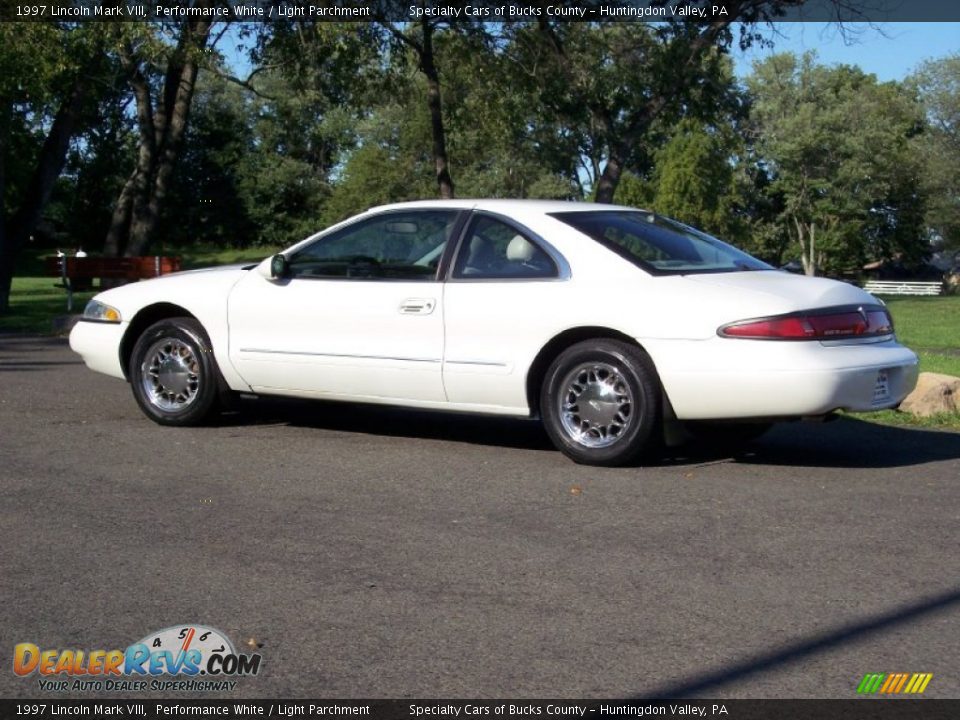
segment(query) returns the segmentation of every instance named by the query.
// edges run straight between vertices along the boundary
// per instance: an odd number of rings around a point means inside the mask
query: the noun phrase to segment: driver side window
[[[448,210],[434,210],[383,214],[353,224],[339,231],[321,238],[289,257],[292,276],[302,278],[435,280],[439,261],[454,226],[457,212]]]
[[[558,277],[558,269],[551,257],[532,240],[513,227],[497,219],[481,215],[474,219],[469,231],[459,249],[452,276],[459,279],[528,279]]]

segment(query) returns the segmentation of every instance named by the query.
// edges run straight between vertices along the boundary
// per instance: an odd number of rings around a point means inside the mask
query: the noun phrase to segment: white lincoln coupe
[[[276,395],[540,418],[556,447],[576,461],[599,466],[633,463],[681,426],[695,435],[747,439],[779,420],[825,417],[836,410],[868,411],[897,406],[915,385],[919,365],[913,352],[897,343],[890,315],[877,299],[851,284],[784,273],[700,231],[650,212],[612,205],[534,201],[457,200],[404,203],[372,209],[315,235],[256,265],[185,272],[105,291],[90,301],[69,342],[90,368],[129,381],[138,404],[149,418],[164,425],[193,425],[210,419],[230,394]]]

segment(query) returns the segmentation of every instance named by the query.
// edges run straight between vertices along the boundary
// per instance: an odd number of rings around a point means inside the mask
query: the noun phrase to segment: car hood
[[[124,318],[130,318],[144,306],[156,303],[170,303],[182,306],[196,316],[203,306],[213,305],[225,307],[230,288],[241,278],[247,275],[249,265],[237,264],[175,273],[131,283],[105,291],[97,295],[96,299],[116,307]]]
[[[181,271],[143,280],[123,286],[122,288],[152,288],[176,285],[185,285],[201,287],[209,283],[218,283],[223,282],[225,278],[230,277],[238,278],[244,276],[251,266],[247,264],[235,264]]]
[[[240,263],[234,264],[216,266],[182,271],[162,276],[164,278],[189,276],[193,276],[210,273],[226,272],[243,270],[248,268],[255,267],[257,263]]]

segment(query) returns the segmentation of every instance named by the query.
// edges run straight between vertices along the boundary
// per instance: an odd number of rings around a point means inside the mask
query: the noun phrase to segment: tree
[[[440,87],[444,121],[444,144],[448,164],[457,169],[457,193],[470,197],[538,197],[561,198],[581,197],[576,182],[576,146],[558,141],[555,127],[539,115],[529,84],[503,81],[511,75],[510,57],[469,33],[445,31],[436,35],[433,50],[437,68],[447,68]],[[324,213],[325,222],[335,222],[373,205],[437,195],[438,184],[433,144],[433,123],[422,102],[429,92],[428,81],[414,63],[388,58],[380,68],[383,74],[376,92],[369,93],[365,115],[355,121],[356,147],[346,152],[342,167],[338,170]],[[394,49],[413,58],[410,51],[401,46]]]
[[[96,106],[92,89],[103,63],[101,29],[94,25],[77,29],[54,23],[0,23],[0,314],[8,311],[10,290],[16,261],[41,217],[66,160],[71,139]]]
[[[924,163],[923,185],[927,192],[926,222],[941,245],[948,249],[960,249],[960,55],[954,55],[926,62],[908,79],[909,85],[916,90],[926,113],[927,130],[917,144]]]
[[[211,71],[198,77],[193,101],[189,126],[184,137],[182,152],[168,192],[170,211],[160,214],[158,236],[175,248],[201,243],[241,247],[257,241],[260,228],[251,216],[252,199],[246,197],[241,188],[246,185],[248,176],[259,171],[252,159],[258,152],[257,126],[261,117],[258,99],[243,89],[224,80]],[[283,189],[270,182],[270,188],[280,194]],[[261,172],[263,183],[271,181]]]
[[[443,102],[446,113],[450,157],[458,172],[460,193],[466,197],[542,198],[565,199],[582,197],[577,170],[577,147],[550,116],[541,113],[536,100],[539,89],[515,70],[509,52],[488,37],[479,42],[476,36],[466,33],[446,33],[437,44],[438,56],[443,67],[457,69],[445,75]]]
[[[388,33],[394,44],[393,57],[402,60],[405,52],[413,52],[418,68],[426,82],[426,103],[430,120],[431,136],[431,150],[440,198],[454,198],[454,183],[450,171],[441,87],[441,76],[435,44],[444,31],[449,32],[455,29],[468,31],[480,43],[484,37],[481,24],[471,21],[453,21],[425,16],[418,21],[402,25],[382,19],[381,24]],[[423,8],[424,0],[419,0],[419,6]]]
[[[106,254],[134,256],[142,255],[153,239],[166,201],[188,123],[194,91],[202,57],[207,48],[213,24],[207,17],[191,17],[171,25],[177,39],[172,46],[161,40],[156,26],[118,24],[117,54],[135,98],[138,132],[136,163],[117,200],[104,245]],[[157,64],[163,67],[162,79],[154,77],[153,69]],[[197,0],[195,7],[209,7],[213,0]]]
[[[732,149],[736,146],[733,137],[725,137],[717,130],[687,118],[680,123],[671,139],[656,155],[655,184],[656,190],[652,205],[654,210],[730,240],[739,234],[735,206],[737,202]]]
[[[760,166],[769,178],[769,192],[779,197],[781,223],[792,242],[796,244],[806,273],[813,275],[824,269],[836,272],[857,270],[866,259],[880,259],[898,254],[915,260],[927,251],[919,222],[924,197],[916,190],[921,170],[910,141],[923,126],[919,107],[898,83],[878,83],[875,77],[850,66],[825,67],[817,65],[811,53],[799,58],[787,52],[757,64],[748,83],[754,102],[751,116]]]
[[[599,202],[611,202],[624,170],[645,166],[656,146],[650,143],[656,122],[668,127],[686,116],[708,120],[735,98],[736,92],[724,71],[725,55],[734,40],[734,27],[739,23],[741,48],[761,40],[755,27],[782,14],[786,8],[802,4],[802,0],[739,0],[723,4],[728,13],[713,21],[702,23],[676,19],[655,23],[612,22],[606,23],[559,22],[541,18],[537,25],[518,24],[514,32],[519,53],[517,67],[535,75],[541,81],[543,105],[582,136],[584,154],[591,159],[595,177],[594,198]],[[683,5],[710,5],[699,1]]]
[[[323,221],[335,221],[369,206],[366,196],[345,190],[337,195],[334,185],[343,185],[347,175],[358,175],[349,167],[358,145],[363,142],[378,107],[398,93],[387,72],[389,61],[383,52],[385,46],[382,29],[371,23],[343,23],[300,21],[273,25],[259,36],[253,59],[257,66],[242,85],[251,92],[247,121],[252,135],[251,148],[236,166],[238,196],[256,228],[259,242],[284,245],[314,232]],[[382,177],[388,186],[390,168],[371,168],[372,178]],[[362,184],[364,191],[376,189],[376,183]]]

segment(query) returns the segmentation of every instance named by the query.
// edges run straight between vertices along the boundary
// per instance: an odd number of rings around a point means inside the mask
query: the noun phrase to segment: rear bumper
[[[699,341],[660,341],[640,340],[655,362],[668,398],[678,419],[718,419],[790,417],[822,415],[836,410],[873,411],[897,406],[916,385],[919,361],[913,352],[893,341],[853,345],[826,345],[815,342],[777,342],[718,338]],[[876,392],[884,388],[880,378],[885,378],[886,392]]]
[[[80,355],[87,366],[92,370],[123,379],[124,375],[120,360],[120,344],[129,323],[107,323],[84,321],[78,321],[69,335],[69,343],[72,350]]]

